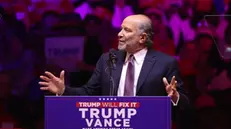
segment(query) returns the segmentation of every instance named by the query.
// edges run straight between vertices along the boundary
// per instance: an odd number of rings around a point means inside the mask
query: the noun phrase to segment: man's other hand
[[[57,95],[62,95],[64,92],[65,87],[64,78],[64,69],[62,72],[61,70],[60,77],[58,77],[54,76],[51,72],[46,71],[45,74],[46,76],[41,75],[40,78],[44,81],[39,82],[40,86],[41,85],[40,89],[42,90],[46,90],[56,94]]]

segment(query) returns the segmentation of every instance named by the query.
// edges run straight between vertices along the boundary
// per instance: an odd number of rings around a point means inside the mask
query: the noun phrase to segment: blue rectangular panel
[[[110,97],[105,96],[91,97],[87,96],[87,97],[78,96],[76,97],[63,96],[59,97],[45,97],[45,129],[171,129],[171,101],[169,97]]]

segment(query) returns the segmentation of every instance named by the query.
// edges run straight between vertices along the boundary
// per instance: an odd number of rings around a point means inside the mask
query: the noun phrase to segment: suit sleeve
[[[174,59],[169,63],[167,72],[166,77],[169,83],[170,82],[171,82],[172,77],[174,76],[176,77],[177,85],[177,90],[180,95],[180,96],[177,106],[178,104],[177,108],[182,109],[187,108],[189,105],[189,100],[187,96],[187,94],[185,90],[183,90],[183,82],[180,76],[178,65],[177,61]]]
[[[96,67],[91,77],[87,83],[88,84],[86,84],[82,86],[77,88],[73,88],[69,86],[67,86],[66,85],[65,90],[63,95],[74,95],[85,96],[96,95],[100,95],[101,93],[100,79],[101,77],[101,68],[103,64],[103,54],[98,61],[96,65]]]

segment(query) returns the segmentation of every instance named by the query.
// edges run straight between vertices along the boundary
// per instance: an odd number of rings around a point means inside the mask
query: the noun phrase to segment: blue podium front
[[[118,97],[104,96],[92,97],[88,96],[84,97],[80,96],[59,96],[61,97],[53,96],[46,96],[45,99],[45,129],[171,129],[171,101],[169,97]]]

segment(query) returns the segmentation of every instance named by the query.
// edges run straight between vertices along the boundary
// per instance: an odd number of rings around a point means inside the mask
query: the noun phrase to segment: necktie
[[[124,96],[134,96],[133,90],[134,88],[134,56],[132,55],[131,54],[128,60],[128,65],[126,74],[125,85]]]

